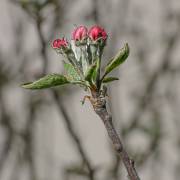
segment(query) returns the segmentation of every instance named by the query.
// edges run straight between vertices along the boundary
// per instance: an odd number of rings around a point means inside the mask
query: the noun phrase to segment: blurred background
[[[51,42],[56,38],[65,36],[70,39],[72,30],[78,25],[85,25],[89,27],[95,24],[99,24],[105,28],[109,35],[103,59],[104,64],[128,41],[131,50],[128,60],[114,73],[121,79],[117,82],[113,83],[108,88],[109,100],[109,108],[112,113],[114,124],[125,145],[128,152],[135,161],[141,180],[177,180],[180,176],[180,67],[180,1],[176,0],[94,0],[0,0],[0,6],[0,180],[121,180],[128,179],[127,174],[121,160],[117,157],[101,120],[97,117],[88,101],[82,106],[80,102],[86,94],[80,88],[67,86],[59,88],[37,91],[29,91],[21,88],[20,84],[34,80],[47,73],[63,73],[62,57],[57,55],[51,47]]]

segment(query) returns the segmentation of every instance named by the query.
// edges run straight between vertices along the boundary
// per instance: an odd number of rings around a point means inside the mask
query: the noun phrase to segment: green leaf
[[[104,78],[102,82],[104,83],[108,83],[116,80],[119,80],[119,78],[115,77],[107,77],[105,78]]]
[[[96,64],[94,64],[90,66],[85,75],[85,80],[91,83],[94,82],[92,81],[93,79],[94,72],[96,68]]]
[[[47,75],[34,82],[31,82],[23,84],[22,87],[28,89],[41,89],[48,88],[60,85],[64,85],[65,84],[70,83],[65,76],[58,74],[49,74],[51,75]]]
[[[111,72],[111,71],[117,67],[124,62],[127,58],[129,54],[129,47],[127,43],[126,43],[122,49],[120,49],[120,51],[116,54],[114,58],[112,58],[105,68],[105,74],[104,76]]]
[[[93,84],[97,86],[99,84],[97,84],[99,79],[100,71],[99,73],[100,69],[100,60],[98,57],[96,61],[93,65],[90,66],[85,75],[85,80],[89,82],[91,85]]]
[[[100,72],[100,58],[97,58],[96,61],[96,65],[95,69],[93,73],[93,77],[92,77],[94,82],[98,83],[96,82],[99,80]]]
[[[64,67],[66,71],[68,80],[71,81],[80,81],[81,79],[80,75],[78,73],[73,65],[69,63],[64,63]]]

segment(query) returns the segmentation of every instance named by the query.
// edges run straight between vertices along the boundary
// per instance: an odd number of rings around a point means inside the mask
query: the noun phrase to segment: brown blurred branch
[[[97,25],[100,21],[100,18],[98,4],[98,0],[92,0],[93,7],[92,10],[92,17],[94,20],[96,24],[97,22]]]
[[[48,58],[43,56],[45,55],[43,54],[46,54],[46,41],[44,37],[43,38],[42,25],[43,21],[40,15],[39,15],[36,21],[36,25],[37,31],[41,44],[41,50],[40,52],[43,58],[43,65],[42,76],[46,74],[47,73],[48,65]]]
[[[54,98],[54,99],[57,104],[59,108],[59,110],[63,116],[65,121],[64,121],[68,130],[68,131],[75,143],[77,147],[78,151],[82,158],[84,164],[86,165],[89,172],[89,178],[90,180],[94,180],[95,179],[94,174],[94,170],[88,158],[86,153],[85,152],[85,151],[82,146],[82,144],[79,137],[78,136],[75,131],[72,124],[67,112],[62,103],[61,98],[58,93],[54,90],[55,91],[52,91]]]
[[[3,149],[0,155],[0,175],[2,171],[7,158],[8,158],[8,155],[11,149],[12,144],[13,140],[14,130],[10,121],[10,118],[6,111],[3,98],[2,97],[2,90],[0,87],[0,100],[1,114],[0,121],[1,125],[5,128],[7,136],[4,145]]]
[[[5,130],[5,137],[6,139],[4,143],[4,147],[3,145],[2,148],[0,155],[0,176],[1,176],[3,169],[12,147],[12,145],[14,138],[15,131],[11,122],[11,117],[8,113],[6,107],[5,100],[3,97],[3,89],[5,85],[9,82],[10,78],[10,73],[8,73],[8,68],[6,69],[4,64],[1,60],[6,57],[3,57],[3,54],[0,54],[0,111],[0,123],[1,127]]]
[[[32,97],[30,97],[29,102],[30,103],[29,106],[30,107],[29,110],[30,110],[25,129],[24,128],[24,133],[21,134],[22,137],[24,141],[25,145],[24,154],[24,158],[29,164],[29,168],[31,172],[30,174],[31,178],[31,180],[37,180],[37,175],[35,166],[34,147],[34,140],[33,135],[34,137],[35,121],[35,112],[37,108],[38,103],[34,103],[32,99]]]

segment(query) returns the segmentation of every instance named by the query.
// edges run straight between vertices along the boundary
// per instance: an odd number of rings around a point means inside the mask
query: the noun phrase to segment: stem
[[[99,96],[96,92],[92,92],[92,96],[94,96],[90,98],[90,100],[93,106],[94,110],[99,117],[100,117],[104,124],[110,139],[111,139],[112,142],[116,151],[121,158],[126,168],[130,180],[140,180],[140,179],[137,173],[134,165],[134,161],[131,159],[130,158],[128,154],[124,148],[122,143],[116,131],[112,122],[112,117],[108,112],[106,106],[106,102],[105,98],[99,97]]]

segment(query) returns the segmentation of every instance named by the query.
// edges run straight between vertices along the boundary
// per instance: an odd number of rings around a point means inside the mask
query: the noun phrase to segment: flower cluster
[[[33,82],[22,84],[22,87],[28,89],[40,89],[49,88],[62,85],[69,84],[73,84],[78,85],[91,93],[91,96],[84,96],[84,99],[82,101],[82,105],[87,97],[89,99],[96,113],[105,123],[105,125],[109,134],[114,134],[109,136],[113,142],[118,153],[119,153],[119,150],[123,148],[120,140],[113,126],[111,117],[107,111],[106,104],[107,89],[106,84],[119,79],[117,77],[107,76],[110,72],[116,68],[126,60],[129,54],[129,47],[127,43],[119,51],[114,57],[110,59],[104,68],[104,71],[102,75],[101,60],[102,53],[107,39],[107,34],[105,30],[101,27],[96,25],[92,27],[88,30],[85,26],[80,26],[75,29],[72,34],[72,39],[70,44],[65,38],[53,40],[52,46],[56,51],[64,56],[64,62],[65,74],[59,74],[55,73],[47,75]],[[130,160],[124,148],[120,154],[127,169],[129,177],[134,180],[139,180],[139,178],[134,167],[134,165]]]
[[[72,41],[73,39],[76,43],[79,42],[80,42],[80,45],[87,43],[87,39],[89,38],[89,41],[94,42],[94,43],[98,41],[99,40],[103,40],[104,44],[107,38],[107,34],[105,30],[101,27],[96,25],[92,27],[88,31],[87,27],[83,26],[80,26],[75,29],[72,33]],[[63,38],[61,39],[57,39],[53,41],[52,46],[54,49],[63,48],[67,48],[68,44],[68,41]]]
[[[100,59],[102,54],[103,49],[106,43],[107,35],[106,31],[101,27],[96,25],[95,25],[88,30],[88,28],[84,26],[80,26],[76,28],[75,29],[72,33],[71,42],[69,43],[66,39],[62,38],[63,39],[57,39],[53,41],[52,46],[57,52],[64,55],[72,65],[76,67],[82,74],[83,75],[85,75],[89,67],[95,63],[96,63],[97,59]]]
[[[107,76],[110,72],[116,68],[126,60],[129,54],[129,47],[127,43],[125,43],[124,47],[120,49],[118,53],[112,58],[108,62],[102,70],[101,62],[103,50],[106,44],[107,36],[107,32],[101,27],[96,25],[88,29],[88,28],[84,26],[78,26],[72,33],[71,42],[64,38],[60,39],[57,39],[52,42],[52,48],[55,49],[58,54],[64,55],[63,62],[64,62],[65,74],[53,74],[47,75],[43,77],[36,81],[28,83],[23,84],[22,87],[29,89],[39,89],[48,88],[61,85],[68,84],[74,84],[79,85],[85,89],[90,91],[93,97],[105,97],[106,93],[106,86],[105,84],[119,79],[117,77]]]

